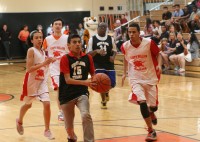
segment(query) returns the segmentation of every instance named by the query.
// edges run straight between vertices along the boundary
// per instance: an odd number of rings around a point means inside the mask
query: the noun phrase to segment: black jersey
[[[61,71],[60,75],[59,84],[60,82],[59,91],[59,98],[60,104],[63,104],[76,98],[77,98],[82,95],[89,95],[88,87],[83,85],[79,85],[67,84],[64,77],[64,75]],[[69,62],[70,76],[72,79],[79,80],[87,80],[88,78],[88,74],[90,71],[90,63],[88,55],[85,55],[78,59],[70,56],[68,55],[66,55]]]
[[[108,35],[106,40],[100,40],[95,36],[93,36],[93,43],[92,47],[93,51],[97,49],[104,49],[106,51],[106,55],[104,56],[99,55],[101,54],[97,54],[93,57],[95,68],[95,69],[99,69],[114,70],[114,63],[112,62],[110,62],[110,56],[114,55],[113,54],[113,49],[112,40],[111,36]]]

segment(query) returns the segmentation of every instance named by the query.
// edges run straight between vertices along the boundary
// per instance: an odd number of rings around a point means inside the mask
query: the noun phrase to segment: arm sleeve
[[[89,40],[88,44],[87,53],[94,50],[92,48],[93,41],[92,36]]]
[[[153,55],[158,56],[158,55],[160,51],[160,50],[153,40],[151,40],[151,41],[150,45],[151,43],[150,48],[151,52]]]
[[[69,61],[66,55],[62,56],[62,57],[60,61],[60,72],[65,73],[63,74],[70,73],[69,65]]]
[[[92,56],[88,54],[88,56],[90,64],[90,74],[93,75],[95,74],[95,71],[94,64]]]

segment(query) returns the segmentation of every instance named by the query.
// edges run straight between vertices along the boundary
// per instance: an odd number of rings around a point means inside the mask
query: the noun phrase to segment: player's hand
[[[112,56],[110,56],[110,62],[114,63],[115,58]]]
[[[87,87],[88,85],[91,89],[95,89],[97,85],[96,81],[92,81],[92,79],[88,79],[90,80],[86,80],[87,84]]]
[[[122,87],[124,86],[124,82],[126,78],[126,74],[123,74],[122,77],[122,85],[121,83]]]
[[[99,53],[101,56],[105,56],[106,55],[106,51],[103,49],[101,49],[100,48]]]
[[[161,66],[157,65],[159,66],[156,67],[157,75],[160,75],[162,73],[162,69]]]
[[[47,57],[43,63],[45,65],[43,66],[48,65],[52,62],[53,59],[51,57],[48,57],[48,59]]]

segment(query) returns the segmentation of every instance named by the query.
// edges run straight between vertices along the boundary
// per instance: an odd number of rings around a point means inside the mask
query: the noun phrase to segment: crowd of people
[[[185,70],[185,62],[191,62],[195,59],[199,58],[199,53],[200,45],[195,33],[198,33],[200,30],[200,12],[198,6],[199,1],[195,1],[193,4],[185,6],[184,9],[181,9],[179,4],[173,5],[173,12],[169,11],[167,6],[163,7],[162,20],[154,20],[150,19],[147,14],[146,23],[144,27],[142,32],[140,32],[140,36],[143,37],[152,39],[158,46],[160,48],[163,61],[163,71],[170,70],[170,64],[174,64],[174,70],[184,74]],[[127,26],[122,26],[119,20],[117,20],[116,23],[117,26],[121,26],[121,28],[117,28],[115,31],[115,36],[118,52],[121,52],[121,46],[124,42],[128,40],[127,31]],[[183,38],[183,33],[188,33],[188,37]]]

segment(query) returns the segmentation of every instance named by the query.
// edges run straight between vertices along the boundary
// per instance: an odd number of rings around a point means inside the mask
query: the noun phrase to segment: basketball
[[[99,93],[104,93],[108,92],[111,88],[111,81],[109,77],[107,77],[109,76],[103,73],[97,73],[97,74],[93,76],[92,81],[96,81],[97,85],[95,89],[92,89],[95,91]]]

